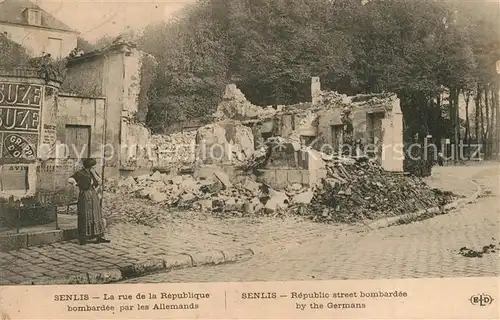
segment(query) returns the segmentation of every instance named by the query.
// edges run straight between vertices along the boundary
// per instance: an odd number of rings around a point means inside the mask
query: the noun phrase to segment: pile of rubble
[[[157,171],[151,175],[144,175],[136,178],[130,177],[108,183],[108,191],[119,193],[123,195],[133,195],[138,198],[148,199],[153,202],[176,208],[180,210],[191,210],[221,213],[230,213],[239,215],[252,214],[277,214],[293,204],[307,204],[313,198],[313,192],[298,184],[293,184],[284,192],[276,191],[247,177],[240,182],[233,184],[225,172],[216,170],[211,174],[196,179],[191,175],[185,175],[171,176]]]
[[[393,216],[438,206],[443,206],[456,198],[452,193],[430,188],[419,178],[385,171],[376,163],[366,158],[337,158],[327,162],[328,178],[323,179],[323,183],[316,188],[313,201],[302,214],[307,214],[313,221],[349,223],[362,220],[371,220],[383,217]]]
[[[214,170],[197,178],[190,175],[173,176],[156,172],[151,175],[145,175],[134,178],[130,177],[116,181],[114,191],[144,199],[180,210],[211,212],[215,214],[227,214],[240,216],[251,215],[272,215],[293,214],[302,216],[318,222],[331,223],[337,222],[350,223],[362,220],[370,220],[390,216],[394,216],[436,206],[442,206],[455,198],[453,194],[430,188],[419,178],[386,172],[377,164],[365,158],[358,159],[350,158],[338,158],[327,162],[328,175],[320,184],[312,188],[297,184],[292,184],[284,191],[276,191],[265,184],[259,183],[247,176],[234,183],[231,182],[229,177],[223,170]]]

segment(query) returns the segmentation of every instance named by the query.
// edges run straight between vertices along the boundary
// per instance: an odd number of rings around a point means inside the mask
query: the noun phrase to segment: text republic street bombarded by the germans
[[[208,300],[213,296],[205,292],[181,292],[175,293],[161,292],[159,293],[115,294],[109,294],[105,293],[100,297],[93,297],[88,294],[73,294],[55,295],[53,299],[58,302],[83,302],[83,305],[67,305],[67,311],[100,312],[118,312],[141,311],[164,310],[195,310],[200,308],[198,300]],[[400,290],[388,291],[379,290],[374,292],[357,291],[347,292],[291,292],[281,294],[277,292],[241,292],[239,297],[242,303],[246,300],[267,300],[288,299],[295,300],[295,309],[302,311],[308,309],[347,309],[366,308],[366,303],[368,299],[375,299],[408,298],[408,293]],[[98,305],[89,304],[91,301],[100,300]],[[149,300],[151,304],[136,303],[148,301]],[[121,303],[115,307],[112,303],[115,302]],[[168,300],[168,303],[160,302],[162,300]],[[364,299],[362,300],[352,300],[354,299]]]

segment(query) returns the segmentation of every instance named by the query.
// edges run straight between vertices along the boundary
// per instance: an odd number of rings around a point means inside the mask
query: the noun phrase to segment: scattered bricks
[[[250,249],[242,249],[238,250],[223,250],[223,251],[225,262],[235,262],[247,260],[251,258],[254,254],[254,252]]]
[[[217,251],[212,251],[193,254],[191,256],[193,261],[193,265],[194,267],[204,265],[213,265],[220,264],[225,262],[225,258],[223,253],[221,251]]]
[[[108,270],[88,272],[89,284],[102,284],[116,282],[121,280],[122,278],[122,274],[120,270],[118,269],[108,269]]]
[[[187,255],[177,255],[175,256],[163,256],[163,261],[165,262],[165,266],[167,270],[174,269],[180,269],[188,267],[191,267],[193,263],[191,256]]]
[[[288,170],[287,175],[287,179],[289,184],[302,184],[303,182],[302,170],[297,170],[291,169],[293,170]]]
[[[47,231],[36,233],[28,234],[27,237],[27,246],[33,246],[53,243],[61,241],[65,240],[64,239],[64,234],[62,230],[55,230],[53,231]]]
[[[0,250],[5,252],[11,250],[21,248],[26,248],[28,245],[28,239],[26,234],[8,234],[10,235],[2,236],[0,238]]]

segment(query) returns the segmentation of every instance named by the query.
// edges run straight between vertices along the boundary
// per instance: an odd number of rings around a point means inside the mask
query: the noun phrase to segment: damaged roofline
[[[100,49],[86,53],[78,57],[75,57],[68,59],[68,65],[76,64],[84,61],[89,60],[103,56],[111,52],[121,51],[127,53],[129,50],[137,48],[137,44],[127,43],[120,43],[116,44],[112,44],[101,49]]]

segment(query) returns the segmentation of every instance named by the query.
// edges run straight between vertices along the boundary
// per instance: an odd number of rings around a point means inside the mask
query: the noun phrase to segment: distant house
[[[77,40],[78,32],[72,29],[45,11],[40,7],[34,3],[28,0],[0,0],[0,34],[2,34],[11,40],[22,45],[33,56],[38,56],[49,53],[53,58],[66,57],[77,45]]]

